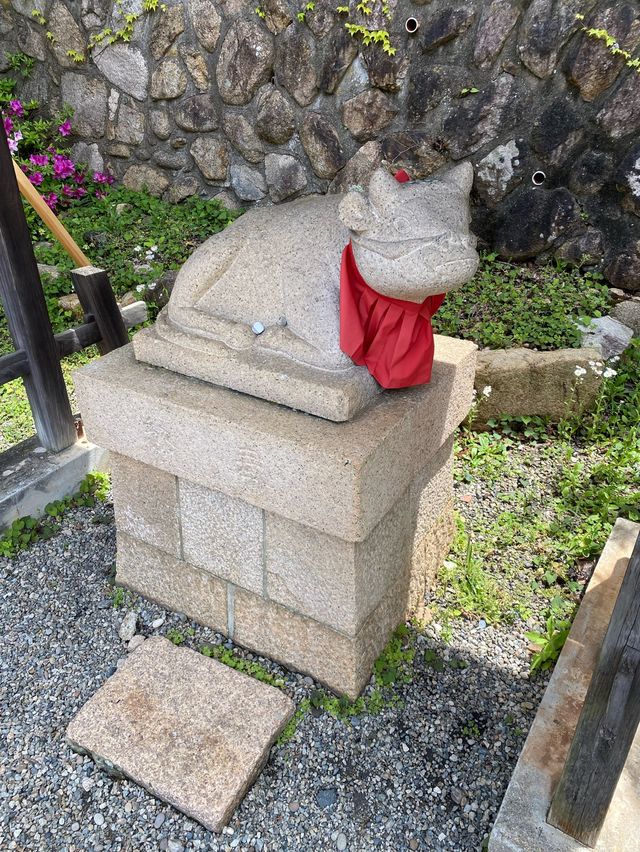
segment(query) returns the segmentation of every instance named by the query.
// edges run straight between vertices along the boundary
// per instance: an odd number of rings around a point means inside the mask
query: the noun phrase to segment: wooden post
[[[546,821],[590,848],[595,846],[640,721],[640,535],[634,547],[584,703],[561,778]]]
[[[128,334],[112,289],[105,271],[92,266],[75,269],[71,273],[77,295],[85,313],[85,319],[89,321],[94,318],[101,335],[101,341],[98,345],[102,355],[130,342]]]
[[[12,339],[17,350],[23,350],[29,362],[29,371],[24,380],[37,434],[42,445],[53,451],[59,451],[73,444],[76,439],[76,431],[49,318],[26,220],[3,125],[0,120],[0,298],[3,302]]]

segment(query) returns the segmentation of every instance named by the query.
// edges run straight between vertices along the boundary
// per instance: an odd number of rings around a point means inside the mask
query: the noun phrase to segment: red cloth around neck
[[[340,281],[340,348],[358,365],[365,366],[383,388],[403,388],[430,382],[434,352],[434,344],[431,319],[444,300],[444,294],[429,296],[422,304],[380,295],[367,284],[357,268],[351,242],[343,250]]]

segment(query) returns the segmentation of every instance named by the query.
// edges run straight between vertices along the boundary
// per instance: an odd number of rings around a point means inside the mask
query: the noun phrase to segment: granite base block
[[[440,337],[432,386],[380,395],[369,409],[347,423],[334,423],[135,361],[126,347],[81,370],[76,378],[86,429],[113,452],[113,493],[118,531],[117,582],[228,635],[238,643],[313,676],[337,692],[354,698],[368,681],[375,660],[400,620],[423,605],[424,594],[447,552],[452,533],[452,432],[467,412],[472,399],[474,346]]]

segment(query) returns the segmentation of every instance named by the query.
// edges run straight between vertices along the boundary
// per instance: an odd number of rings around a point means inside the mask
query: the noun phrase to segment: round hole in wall
[[[419,23],[417,19],[413,17],[408,17],[405,22],[405,28],[408,33],[411,34],[415,33],[419,27]]]
[[[546,174],[540,170],[536,170],[532,175],[531,179],[533,184],[536,186],[541,186],[545,182],[546,178]]]

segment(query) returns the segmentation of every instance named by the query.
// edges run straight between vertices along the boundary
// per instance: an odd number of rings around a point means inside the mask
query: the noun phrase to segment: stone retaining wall
[[[610,283],[632,290],[640,288],[640,75],[610,54],[604,44],[583,34],[575,13],[584,13],[589,24],[606,28],[631,53],[640,45],[640,19],[637,3],[606,0],[472,0],[460,3],[389,0],[393,18],[387,21],[377,0],[369,17],[336,12],[337,0],[317,0],[309,11],[300,0],[188,0],[140,17],[129,42],[94,49],[87,61],[77,64],[67,51],[85,52],[88,39],[108,26],[119,28],[113,0],[10,0],[0,5],[0,72],[8,68],[7,53],[19,50],[38,59],[33,76],[19,84],[22,96],[35,98],[53,110],[68,102],[75,110],[76,155],[98,169],[104,165],[132,188],[144,185],[176,202],[198,192],[244,203],[281,201],[309,192],[340,190],[351,184],[363,183],[383,158],[423,178],[450,160],[471,159],[476,169],[475,230],[504,255],[520,258],[549,254],[602,262]],[[377,45],[365,47],[344,29],[348,21],[388,29],[396,54],[391,58]],[[405,32],[405,20],[413,15],[420,25],[414,36]],[[139,10],[142,0],[124,0],[123,11]],[[534,188],[531,175],[545,172],[544,184]],[[45,18],[42,25],[30,15],[36,5]]]

